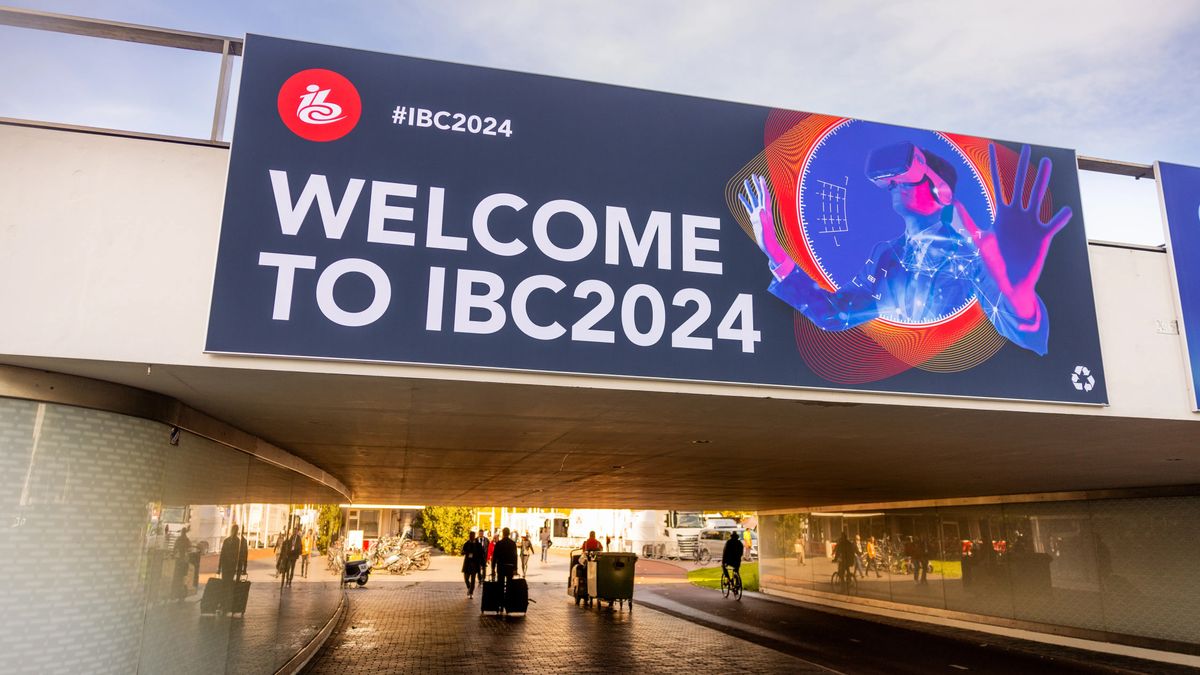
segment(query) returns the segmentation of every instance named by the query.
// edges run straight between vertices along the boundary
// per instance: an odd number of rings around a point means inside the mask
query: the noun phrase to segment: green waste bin
[[[600,552],[595,554],[595,559],[588,563],[588,595],[595,599],[607,601],[611,606],[615,601],[623,604],[628,601],[632,605],[634,578],[637,555],[632,553],[618,552]]]

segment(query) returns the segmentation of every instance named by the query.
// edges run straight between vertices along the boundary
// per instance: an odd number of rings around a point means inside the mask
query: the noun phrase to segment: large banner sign
[[[1156,169],[1165,223],[1167,244],[1176,282],[1178,304],[1183,326],[1193,399],[1193,410],[1200,410],[1200,346],[1200,168],[1161,162],[1157,162]]]
[[[208,352],[290,356],[1101,404],[1106,397],[1073,151],[861,121],[250,36],[247,40],[207,341]]]

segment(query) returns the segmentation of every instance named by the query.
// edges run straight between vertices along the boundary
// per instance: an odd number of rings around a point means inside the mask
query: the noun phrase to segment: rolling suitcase
[[[527,613],[529,602],[528,585],[525,579],[521,578],[514,578],[509,581],[505,590],[504,607],[507,612],[512,613]]]
[[[234,613],[245,614],[250,586],[249,580],[239,580],[232,583],[232,591],[229,612]]]
[[[200,604],[200,612],[203,614],[213,614],[217,612],[222,602],[225,595],[225,587],[224,580],[218,577],[213,577],[206,582]]]
[[[481,612],[499,612],[504,609],[503,586],[502,582],[498,581],[484,581],[482,584],[482,591]]]

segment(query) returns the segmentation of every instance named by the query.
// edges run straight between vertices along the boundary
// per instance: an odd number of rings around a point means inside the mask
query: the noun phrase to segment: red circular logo
[[[295,134],[310,141],[325,142],[336,140],[348,134],[357,124],[361,115],[361,99],[354,85],[339,73],[324,69],[308,69],[293,74],[282,86],[279,92],[277,102],[278,111],[283,122]]]

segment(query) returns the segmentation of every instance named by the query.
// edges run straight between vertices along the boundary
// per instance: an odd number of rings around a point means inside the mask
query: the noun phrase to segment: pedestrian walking
[[[491,561],[493,579],[501,582],[505,588],[516,573],[518,561],[518,551],[516,542],[511,539],[509,528],[503,528],[501,540],[492,542],[493,555]]]
[[[480,541],[476,536],[476,532],[472,529],[467,540],[462,547],[461,553],[463,557],[462,571],[467,589],[467,597],[472,599],[477,580],[480,576],[485,558]]]
[[[487,530],[481,530],[478,540],[482,557],[481,566],[479,573],[481,580],[487,580],[488,576],[488,562],[490,558],[491,541]]]
[[[283,567],[280,574],[281,588],[291,587],[294,575],[296,562],[299,559],[302,548],[301,528],[296,526],[283,544],[280,551]]]
[[[218,562],[218,574],[221,579],[221,591],[218,595],[221,612],[230,612],[233,607],[233,597],[237,583],[247,573],[248,543],[244,537],[239,536],[239,526],[235,524],[231,526],[231,534],[222,541]],[[209,591],[206,586],[206,596]]]
[[[496,565],[494,561],[494,554],[497,542],[497,538],[493,532],[493,536],[490,540],[487,546],[487,561],[492,580],[496,580]],[[503,529],[507,532],[507,527]]]
[[[187,535],[189,528],[185,526],[181,530],[175,542],[173,550],[174,564],[171,594],[176,601],[181,601],[187,596],[187,591],[185,579],[189,568],[191,548],[190,540]]]
[[[855,576],[865,578],[866,574],[865,551],[865,547],[860,534],[856,534],[853,542],[855,559]]]
[[[527,576],[527,569],[529,560],[535,550],[529,537],[528,533],[522,535],[519,550],[520,554],[521,572],[522,577]]]
[[[927,542],[924,537],[920,537],[915,544],[913,566],[914,581],[920,584],[927,584],[927,570],[929,558],[929,550]]]
[[[303,537],[301,544],[301,574],[302,578],[307,578],[307,574],[309,563],[309,559],[311,556],[314,538],[314,533],[310,528]]]
[[[273,576],[277,577],[283,574],[284,563],[285,557],[282,552],[287,538],[287,528],[279,533],[275,541],[274,547],[275,561],[275,571]]]
[[[870,536],[866,544],[866,559],[867,563],[865,577],[872,569],[876,574],[877,578],[881,577],[879,570],[879,552],[878,545],[874,536]]]
[[[543,563],[547,562],[548,552],[552,545],[552,540],[549,526],[543,526],[540,531],[541,555],[541,562]]]

